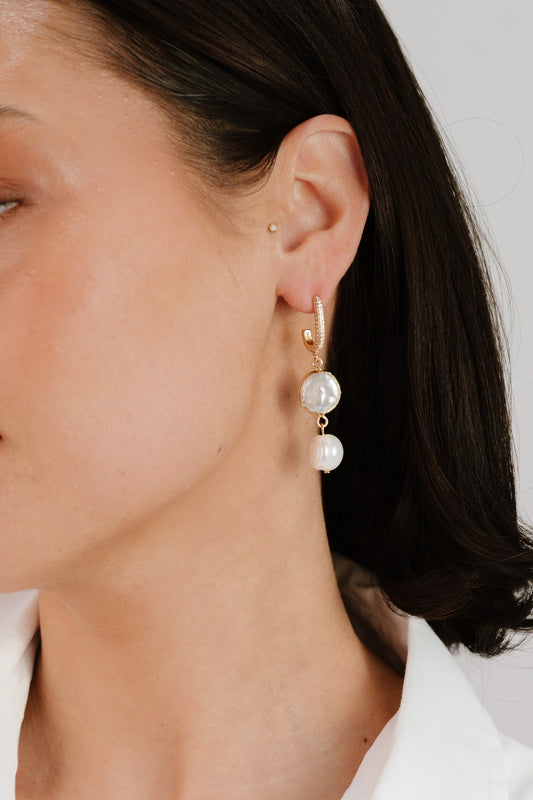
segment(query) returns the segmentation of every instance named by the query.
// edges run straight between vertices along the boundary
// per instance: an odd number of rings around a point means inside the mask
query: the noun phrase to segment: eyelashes
[[[0,224],[6,216],[17,207],[21,205],[22,201],[19,199],[6,199],[4,200],[0,199]]]

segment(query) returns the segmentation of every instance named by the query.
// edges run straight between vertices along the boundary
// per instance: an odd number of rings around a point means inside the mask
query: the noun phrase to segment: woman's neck
[[[301,474],[291,483],[270,481],[268,494],[259,479],[240,486],[240,496],[233,501],[222,477],[211,475],[212,484],[175,510],[169,508],[142,530],[130,531],[87,557],[72,572],[40,594],[42,648],[31,691],[21,737],[18,797],[143,798],[178,800],[301,798],[340,798],[364,753],[399,704],[402,680],[364,647],[354,633],[342,604],[331,562],[320,501],[318,474],[313,475],[317,488],[303,492]],[[32,795],[26,776],[41,768],[42,793]]]

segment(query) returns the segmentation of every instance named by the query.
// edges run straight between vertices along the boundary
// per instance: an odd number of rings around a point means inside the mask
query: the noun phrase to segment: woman
[[[532,797],[533,752],[497,732],[448,651],[461,643],[486,656],[505,650],[512,632],[529,628],[533,555],[529,532],[517,523],[510,429],[498,318],[478,236],[419,89],[376,3],[316,0],[206,2],[0,0],[0,153],[2,532],[0,671],[2,800],[112,798],[380,800]]]

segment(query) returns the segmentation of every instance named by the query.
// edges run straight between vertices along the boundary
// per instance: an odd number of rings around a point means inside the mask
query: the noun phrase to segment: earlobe
[[[370,205],[370,196],[367,177],[356,136],[347,120],[333,115],[323,115],[307,120],[289,133],[280,148],[280,160],[276,165],[281,172],[277,185],[283,188],[277,196],[279,211],[278,234],[280,238],[280,273],[277,291],[295,309],[308,313],[312,298],[315,294],[321,297],[325,305],[336,290],[338,283],[353,261],[364,229]]]

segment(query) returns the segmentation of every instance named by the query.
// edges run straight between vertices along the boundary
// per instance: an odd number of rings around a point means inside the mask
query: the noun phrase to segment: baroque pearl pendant
[[[325,371],[314,371],[309,373],[302,379],[299,389],[299,404],[312,413],[325,414],[334,409],[337,405],[340,399],[341,393],[340,385],[335,377],[331,372]]]
[[[334,469],[341,463],[344,454],[342,443],[337,437],[332,434],[320,434],[313,437],[309,447],[309,463],[314,469],[328,472]]]

